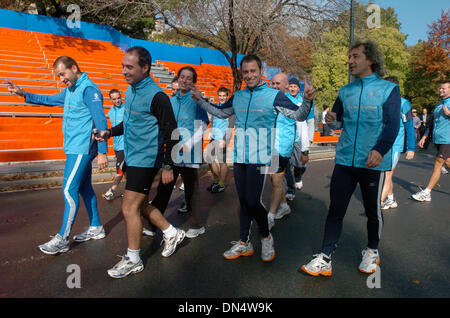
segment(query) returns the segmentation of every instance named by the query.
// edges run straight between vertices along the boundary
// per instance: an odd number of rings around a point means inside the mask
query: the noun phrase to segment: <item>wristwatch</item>
[[[302,152],[302,155],[304,155],[308,156],[309,154],[309,150]]]
[[[163,170],[164,169],[168,171],[171,171],[172,170],[172,166],[167,164],[163,166]]]

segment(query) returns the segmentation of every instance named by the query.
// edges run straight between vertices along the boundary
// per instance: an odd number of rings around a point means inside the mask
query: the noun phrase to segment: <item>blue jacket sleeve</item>
[[[405,127],[406,138],[407,142],[407,151],[415,151],[415,132],[412,119],[408,121],[404,123]]]
[[[93,119],[94,123],[94,128],[98,128],[100,130],[106,130],[108,129],[106,117],[104,113],[103,104],[103,97],[99,91],[92,87],[87,87],[84,92],[83,99],[84,102],[88,107]],[[98,142],[98,153],[106,154],[108,150],[106,141],[102,142]]]
[[[385,103],[383,105],[383,121],[385,126],[377,143],[372,149],[377,151],[383,156],[391,149],[399,132],[400,122],[401,102],[399,88],[398,86],[394,87]]]
[[[47,106],[63,106],[65,101],[66,89],[65,89],[59,93],[52,95],[45,95],[35,94],[27,92],[25,96],[25,102],[28,103]]]

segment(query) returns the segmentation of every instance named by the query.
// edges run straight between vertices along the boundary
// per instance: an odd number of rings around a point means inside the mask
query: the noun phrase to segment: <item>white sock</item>
[[[287,202],[281,202],[280,205],[280,207],[287,207],[288,206]]]
[[[431,192],[431,190],[427,188],[426,187],[423,191],[428,194],[432,193]]]
[[[268,214],[268,219],[274,220],[274,218],[275,214],[270,212]]]
[[[389,200],[393,200],[394,199],[394,195],[392,193],[391,195],[387,195],[387,197]]]
[[[171,225],[169,225],[169,227],[165,230],[162,231],[164,235],[164,236],[168,237],[172,237],[176,235],[176,228]]]
[[[130,260],[131,262],[135,263],[139,262],[140,258],[140,249],[136,250],[127,249],[127,256]]]

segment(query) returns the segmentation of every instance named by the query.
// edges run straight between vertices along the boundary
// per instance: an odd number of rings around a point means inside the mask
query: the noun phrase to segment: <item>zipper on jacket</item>
[[[356,144],[358,132],[359,124],[360,111],[361,101],[362,94],[363,88],[363,82],[361,78],[361,88],[359,100],[358,113],[356,125],[356,130],[355,135],[354,146],[352,162],[352,166],[354,166],[355,157],[356,149]]]
[[[245,121],[244,138],[248,138],[246,137],[247,125],[249,113],[250,104],[252,99],[253,93],[253,91],[250,91],[251,94],[250,97],[247,108],[246,120]],[[246,141],[244,139],[243,155],[244,161],[245,163],[245,155],[246,145]],[[250,156],[250,153],[249,154]]]

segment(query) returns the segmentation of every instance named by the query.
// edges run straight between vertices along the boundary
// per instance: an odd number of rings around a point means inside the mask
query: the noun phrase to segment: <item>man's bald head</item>
[[[277,74],[272,78],[272,87],[281,91],[285,94],[288,90],[289,84],[289,79],[287,74],[282,72]]]

